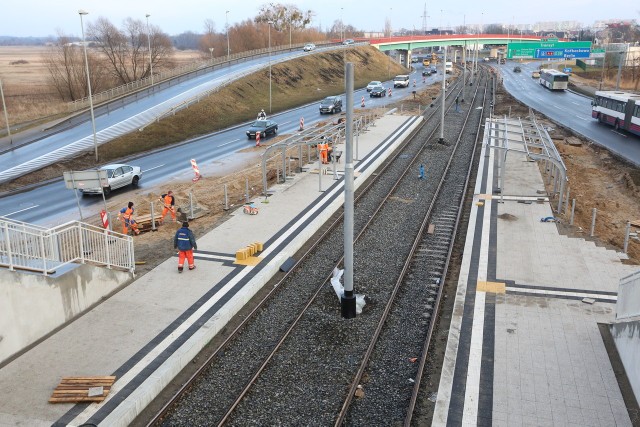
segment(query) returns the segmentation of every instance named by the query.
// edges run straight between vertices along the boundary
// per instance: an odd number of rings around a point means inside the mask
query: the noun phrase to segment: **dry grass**
[[[49,48],[44,46],[0,46],[0,74],[10,123],[13,128],[21,128],[28,125],[32,122],[52,118],[68,112],[67,104],[61,100],[54,88],[50,85],[45,58]],[[175,51],[171,62],[175,67],[202,60],[202,53],[195,51]],[[4,134],[2,130],[6,128],[4,114],[0,114],[0,136]]]

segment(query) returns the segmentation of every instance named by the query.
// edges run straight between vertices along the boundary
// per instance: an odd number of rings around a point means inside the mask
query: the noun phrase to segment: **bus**
[[[569,76],[566,74],[554,69],[544,69],[540,71],[540,76],[539,83],[544,86],[552,90],[564,90],[568,88],[568,84]]]
[[[606,123],[614,127],[616,130],[623,129],[633,134],[640,136],[640,94],[636,94],[617,91],[596,91],[594,100],[592,102],[592,118],[596,119],[601,123]]]

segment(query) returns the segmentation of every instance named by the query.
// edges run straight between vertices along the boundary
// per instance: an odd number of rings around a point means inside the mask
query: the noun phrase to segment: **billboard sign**
[[[509,43],[507,47],[507,57],[510,59],[554,59],[577,58],[588,58],[591,52],[591,42],[563,42],[555,41],[531,42],[521,42]]]

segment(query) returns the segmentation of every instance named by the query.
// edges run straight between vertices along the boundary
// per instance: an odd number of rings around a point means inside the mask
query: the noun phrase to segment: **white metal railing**
[[[632,274],[621,279],[620,278],[616,306],[616,320],[619,320],[633,317],[640,316],[640,270]]]
[[[52,274],[65,265],[72,263],[87,263],[134,272],[135,267],[133,242],[132,237],[77,221],[73,221],[48,229],[35,225],[0,217],[0,266],[12,270],[21,270],[41,273],[45,275]]]

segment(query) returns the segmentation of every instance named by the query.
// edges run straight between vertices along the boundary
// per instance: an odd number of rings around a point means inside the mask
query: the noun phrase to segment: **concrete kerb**
[[[105,425],[128,426],[141,412],[202,349],[258,291],[264,287],[278,271],[283,262],[292,256],[323,226],[324,221],[311,221],[266,265],[260,265],[260,270],[253,277],[249,283],[243,287],[243,291],[233,296],[228,303],[185,342],[146,380],[121,404],[104,419]],[[400,134],[396,136],[394,141],[383,149],[378,145],[371,151],[375,156],[369,167],[360,174],[354,183],[356,189],[360,187],[420,123],[423,117],[419,117]],[[329,218],[344,204],[344,193],[336,197],[323,211],[324,217]],[[246,267],[244,271],[226,284],[225,288],[232,287],[256,267]],[[323,198],[332,196],[343,189],[341,185],[333,185],[324,192]],[[315,179],[311,174],[304,174],[297,180],[288,181],[283,185],[292,186],[304,179]],[[310,208],[309,213],[297,221],[303,221],[309,216],[318,215]],[[269,255],[270,248],[266,248],[259,256]],[[252,199],[254,203],[260,203],[261,197]],[[112,392],[118,392],[116,383]],[[272,244],[272,248],[277,248],[279,244]],[[277,192],[274,197],[284,192]],[[83,421],[79,417],[76,421]]]

